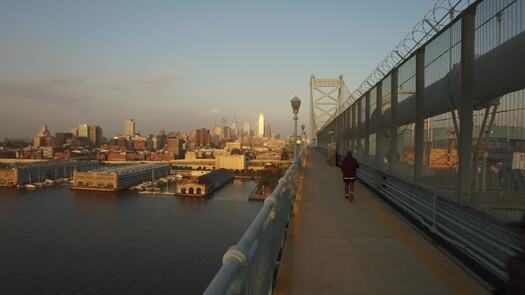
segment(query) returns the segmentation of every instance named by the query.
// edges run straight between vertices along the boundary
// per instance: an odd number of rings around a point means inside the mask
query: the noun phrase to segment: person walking
[[[354,183],[356,179],[356,171],[359,167],[359,164],[355,158],[354,159],[350,150],[347,154],[341,163],[341,168],[343,175],[343,179],[345,186],[345,198],[350,200],[352,202],[354,198]]]

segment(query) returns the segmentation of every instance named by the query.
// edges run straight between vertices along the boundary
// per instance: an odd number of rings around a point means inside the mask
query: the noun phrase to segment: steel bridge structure
[[[525,210],[525,46],[525,0],[485,0],[481,1],[461,1],[466,7],[449,18],[442,18],[443,24],[432,21],[434,30],[406,55],[395,61],[384,62],[353,94],[351,105],[335,113],[317,132],[317,146],[322,149],[333,148],[340,157],[351,151],[363,166],[359,178],[382,194],[432,232],[478,263],[489,272],[503,280],[506,278],[506,259],[520,250],[518,237],[511,224],[520,220]]]
[[[456,255],[472,264],[477,271],[490,280],[504,282],[509,277],[506,263],[510,257],[523,253],[515,223],[522,219],[525,208],[525,0],[440,0],[353,92],[349,92],[342,76],[332,79],[310,78],[310,109],[309,138],[317,150],[329,157],[333,154],[336,165],[350,150],[361,165],[357,175],[360,182],[405,216],[411,222]],[[291,210],[304,167],[303,158],[298,158],[292,165],[239,242],[224,254],[222,266],[204,294],[272,294],[283,248],[286,240],[288,223],[294,217]],[[315,170],[310,169],[305,177],[309,177],[311,190],[306,192],[313,199],[328,200],[340,191],[326,175],[336,175],[337,169],[328,170],[318,154],[314,158],[323,175],[315,175]],[[339,206],[341,200],[336,199],[331,212],[322,211],[330,205],[321,202],[302,210],[324,213],[305,226],[318,230],[325,219],[338,230],[345,226],[344,218],[332,218],[329,214],[346,214]],[[289,268],[299,272],[310,266],[323,264],[309,256],[300,261],[298,253],[287,261],[295,265]],[[323,255],[339,262],[347,252],[335,252],[327,246],[320,247]],[[298,284],[309,284],[319,277],[298,278]],[[308,246],[294,245],[305,252]],[[332,271],[328,265],[322,271]],[[322,289],[326,281],[318,285]]]

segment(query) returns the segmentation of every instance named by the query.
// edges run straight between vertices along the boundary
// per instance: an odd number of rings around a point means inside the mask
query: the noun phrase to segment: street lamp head
[[[292,109],[294,114],[298,114],[300,108],[301,102],[301,100],[296,96],[295,96],[291,99],[290,103],[291,102]]]

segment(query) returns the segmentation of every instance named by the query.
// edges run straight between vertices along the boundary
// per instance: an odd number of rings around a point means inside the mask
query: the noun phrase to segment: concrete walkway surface
[[[277,295],[294,294],[418,294],[490,294],[481,285],[466,273],[449,258],[416,231],[392,209],[361,183],[356,183],[356,200],[352,203],[345,199],[340,168],[328,166],[323,155],[314,150],[309,150],[301,186],[295,205],[275,291]]]

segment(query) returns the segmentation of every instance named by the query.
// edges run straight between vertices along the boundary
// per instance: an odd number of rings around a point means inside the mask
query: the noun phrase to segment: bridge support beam
[[[473,97],[474,85],[474,77],[475,43],[475,15],[476,7],[474,6],[464,12],[461,24],[462,41],[461,45],[461,99],[459,105],[460,126],[459,135],[459,172],[458,199],[459,203],[467,198],[471,189],[473,140],[473,115],[474,101]]]
[[[424,140],[424,122],[425,118],[424,105],[425,72],[425,67],[424,63],[425,55],[425,48],[421,47],[416,53],[416,101],[416,109],[415,132],[415,140],[414,144],[415,148],[414,163],[414,183],[419,183],[422,174],[423,162]]]

